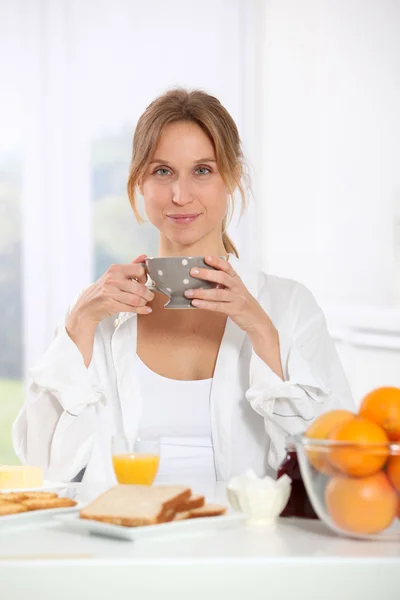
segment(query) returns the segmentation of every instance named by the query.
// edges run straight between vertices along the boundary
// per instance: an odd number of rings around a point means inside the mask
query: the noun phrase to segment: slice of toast
[[[173,521],[180,521],[189,519],[190,513],[190,511],[179,511],[181,512],[177,512],[174,516]]]
[[[227,509],[225,506],[214,504],[207,504],[203,506],[189,511],[190,515],[189,518],[208,517],[221,515],[225,513]]]
[[[191,497],[181,503],[177,508],[177,512],[181,512],[190,510],[204,506],[205,502],[205,497],[201,495],[192,495]]]
[[[224,514],[226,511],[226,507],[214,504],[205,504],[204,506],[190,510],[183,511],[175,513],[174,521],[186,520],[187,519],[206,517],[217,516]]]
[[[191,489],[181,486],[154,486],[132,485],[119,485],[110,489],[88,505],[80,513],[80,518],[88,519],[130,527],[144,526],[171,521],[175,515],[176,507],[191,497]]]

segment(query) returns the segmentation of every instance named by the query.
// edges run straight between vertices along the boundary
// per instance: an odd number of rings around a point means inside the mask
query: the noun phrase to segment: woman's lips
[[[187,215],[182,214],[178,214],[176,215],[167,215],[169,219],[171,219],[174,223],[181,224],[189,224],[193,222],[198,218],[199,214],[185,214]]]

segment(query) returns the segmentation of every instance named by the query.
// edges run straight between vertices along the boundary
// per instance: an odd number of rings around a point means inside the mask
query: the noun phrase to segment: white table
[[[283,600],[287,599],[356,600],[359,596],[364,600],[398,600],[400,596],[400,543],[355,541],[334,536],[319,522],[304,520],[281,519],[275,527],[252,527],[246,526],[188,537],[169,537],[137,542],[119,541],[69,532],[56,523],[0,532],[0,598],[6,600],[68,600],[80,598],[101,600],[140,599],[198,599]],[[98,493],[99,489],[78,487],[81,499],[85,500]],[[212,500],[224,499],[224,486],[217,484]],[[196,492],[205,486],[192,486]]]

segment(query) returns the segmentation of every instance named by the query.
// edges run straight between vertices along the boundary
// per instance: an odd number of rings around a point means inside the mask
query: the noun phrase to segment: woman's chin
[[[166,235],[170,243],[180,246],[186,246],[190,247],[195,246],[201,242],[204,236],[193,235],[193,233],[187,232],[183,232],[178,235]]]

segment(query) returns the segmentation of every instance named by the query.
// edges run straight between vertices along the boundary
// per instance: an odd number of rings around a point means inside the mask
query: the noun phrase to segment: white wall
[[[261,116],[262,141],[259,192],[261,197],[264,267],[271,272],[297,279],[308,285],[323,305],[400,305],[400,2],[388,0],[268,0],[258,4],[263,23],[261,34],[260,92],[263,110]]]

